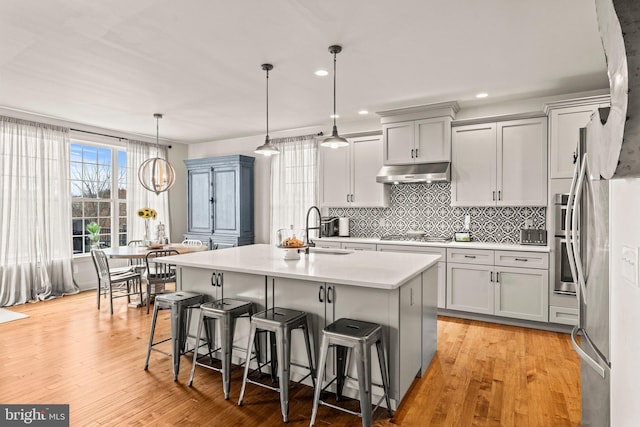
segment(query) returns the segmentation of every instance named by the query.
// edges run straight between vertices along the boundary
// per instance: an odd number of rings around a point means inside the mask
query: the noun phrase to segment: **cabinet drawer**
[[[563,307],[553,306],[549,306],[549,323],[556,323],[570,325],[574,326],[578,324],[578,309]]]
[[[505,251],[495,251],[495,265],[498,266],[521,267],[543,269],[549,269],[549,256],[547,253],[527,252]]]
[[[340,242],[330,241],[324,241],[321,239],[317,239],[313,240],[315,247],[322,248],[341,248],[341,246]]]
[[[493,265],[494,263],[494,251],[490,250],[470,249],[455,249],[447,248],[447,262],[464,263],[470,264]]]
[[[397,245],[377,244],[377,251],[388,252],[397,252],[418,253],[422,253],[432,255],[439,255],[442,257],[440,261],[446,261],[446,249],[438,247],[413,246],[405,245]]]
[[[341,248],[344,249],[356,250],[375,251],[376,249],[376,244],[374,243],[358,243],[342,242],[341,244]]]

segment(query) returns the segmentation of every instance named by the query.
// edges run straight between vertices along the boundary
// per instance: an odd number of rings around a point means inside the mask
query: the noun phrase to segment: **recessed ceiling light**
[[[368,111],[363,109],[363,110],[358,111],[358,114],[363,115],[365,115],[369,113]]]
[[[481,92],[481,93],[476,94],[476,98],[484,98],[488,97],[488,93],[484,92]]]
[[[328,75],[329,74],[327,70],[320,69],[316,71],[313,73],[317,76],[319,76],[323,77]]]
[[[336,118],[336,119],[340,117],[338,114],[333,114],[329,116],[331,117],[329,118]]]

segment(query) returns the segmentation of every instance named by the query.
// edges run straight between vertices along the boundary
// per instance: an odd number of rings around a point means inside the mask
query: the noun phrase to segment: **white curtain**
[[[292,225],[296,228],[305,228],[306,213],[309,207],[317,204],[319,188],[318,155],[318,142],[314,134],[299,137],[276,139],[271,142],[280,150],[280,154],[271,157],[271,243],[275,243],[277,230],[281,228],[288,228]]]
[[[69,176],[69,129],[4,117],[0,117],[0,306],[12,305],[79,291],[72,280],[72,248],[71,203]]]
[[[167,192],[163,192],[157,195],[153,192],[146,190],[140,183],[138,177],[138,170],[141,164],[147,159],[156,157],[156,145],[139,141],[129,140],[127,146],[127,240],[142,240],[144,235],[145,220],[138,218],[136,214],[137,210],[146,207],[156,210],[157,214],[157,219],[150,221],[150,238],[155,240],[157,226],[160,222],[165,225],[165,236],[170,239],[170,226],[169,205]],[[167,159],[167,146],[160,146],[158,150],[157,157]]]

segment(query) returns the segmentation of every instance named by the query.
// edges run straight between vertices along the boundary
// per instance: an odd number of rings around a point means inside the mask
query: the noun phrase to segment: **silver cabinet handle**
[[[349,194],[347,194],[346,197],[346,201],[349,202],[350,201],[349,198]]]
[[[491,271],[490,274],[490,282],[491,282],[495,281],[493,279],[493,271]]]
[[[498,193],[498,200],[501,200],[501,190],[499,190]]]
[[[413,294],[413,288],[410,288],[410,305],[412,306],[414,305]]]
[[[414,158],[414,149],[411,149],[411,158]]]
[[[319,288],[318,298],[320,303],[324,302],[323,296],[324,292],[324,287],[322,284]]]
[[[464,255],[465,258],[475,259],[477,257],[474,255]]]
[[[583,341],[587,342],[592,349],[597,353],[597,351],[586,333],[583,329],[576,325],[571,332],[571,342],[572,346],[582,360],[584,361],[593,369],[603,378],[605,378],[605,370],[597,361],[592,358],[581,348],[577,342],[577,334],[582,331],[583,335]]]
[[[419,156],[419,149],[416,148],[415,151],[415,157],[418,158]]]
[[[211,275],[211,285],[214,287],[218,286],[217,285],[217,273],[215,272],[214,271]]]
[[[515,261],[528,262],[528,259],[524,258],[515,258]]]
[[[495,201],[496,199],[496,193],[494,190],[492,193],[492,200]]]
[[[500,283],[500,272],[496,272],[496,283]]]
[[[331,304],[332,302],[333,304],[334,291],[333,286],[328,286],[327,289],[327,303]]]

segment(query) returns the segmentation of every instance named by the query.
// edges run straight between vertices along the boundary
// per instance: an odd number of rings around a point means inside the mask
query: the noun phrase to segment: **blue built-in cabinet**
[[[238,155],[217,157],[185,160],[187,170],[188,218],[187,233],[184,238],[201,240],[210,247],[217,245],[218,249],[236,246],[254,244],[254,157]]]

